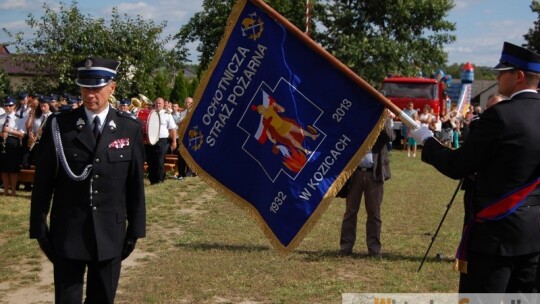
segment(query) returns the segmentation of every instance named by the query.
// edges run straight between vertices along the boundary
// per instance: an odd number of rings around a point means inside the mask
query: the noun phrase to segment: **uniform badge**
[[[112,119],[109,123],[109,126],[111,131],[116,129],[116,124]]]
[[[79,118],[76,123],[76,125],[79,130],[83,128],[85,125],[85,120],[81,118]]]
[[[93,63],[91,59],[87,59],[85,62],[85,67],[88,69],[92,67]]]

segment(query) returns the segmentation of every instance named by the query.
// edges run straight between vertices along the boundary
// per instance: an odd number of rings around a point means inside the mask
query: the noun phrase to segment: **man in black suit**
[[[458,252],[458,270],[467,273],[465,284],[460,284],[460,292],[473,293],[531,293],[540,291],[535,278],[539,264],[540,248],[540,187],[536,187],[540,180],[540,130],[537,123],[540,112],[540,95],[535,91],[540,78],[540,55],[521,47],[505,42],[500,62],[494,69],[498,71],[499,93],[510,98],[499,103],[485,110],[475,127],[461,148],[454,150],[445,147],[432,137],[432,133],[427,129],[422,127],[412,132],[412,136],[424,144],[421,160],[432,165],[443,174],[455,179],[463,178],[476,172],[476,176],[472,201],[472,210],[471,219],[467,225]]]
[[[391,178],[387,144],[395,139],[395,135],[390,123],[392,118],[388,117],[383,128],[371,150],[367,152],[351,177],[350,185],[346,199],[346,209],[343,217],[340,240],[340,253],[346,256],[351,254],[356,241],[357,221],[358,214],[362,197],[364,194],[365,208],[367,213],[366,226],[366,243],[369,257],[381,258],[381,242],[380,237],[382,225],[381,212],[381,207],[384,191],[384,182]]]
[[[140,122],[131,114],[118,111],[109,105],[108,100],[116,88],[115,77],[119,62],[107,59],[89,58],[75,65],[78,71],[76,83],[80,86],[84,106],[71,111],[60,112],[50,116],[42,135],[36,162],[36,170],[31,202],[30,227],[30,238],[37,239],[41,248],[54,265],[55,303],[82,303],[84,275],[87,271],[86,303],[113,303],[120,274],[121,263],[134,249],[137,239],[145,236],[146,224],[146,215],[143,176],[144,149]],[[50,226],[47,225],[47,216],[50,208]]]

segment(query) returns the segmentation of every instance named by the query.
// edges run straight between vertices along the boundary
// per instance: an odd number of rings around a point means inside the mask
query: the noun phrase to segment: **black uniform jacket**
[[[445,147],[433,138],[427,139],[423,148],[422,160],[434,166],[442,173],[454,179],[462,178],[476,172],[476,183],[474,188],[473,209],[474,215],[491,202],[527,184],[540,176],[540,129],[538,122],[540,115],[540,95],[533,92],[521,92],[509,100],[503,101],[487,109],[482,115],[474,130],[459,149],[453,150]],[[540,186],[531,192],[523,205],[506,218],[474,224],[469,239],[468,248],[475,251],[504,256],[516,256],[540,251]]]
[[[392,126],[387,123],[385,123],[384,127],[381,131],[374,145],[371,150],[373,154],[373,176],[375,181],[383,182],[391,178],[390,162],[388,154],[387,144],[395,139],[395,134]]]
[[[140,238],[145,236],[146,226],[146,215],[143,179],[144,149],[140,122],[133,115],[110,108],[100,137],[97,143],[83,107],[49,117],[36,153],[36,171],[31,201],[30,228],[30,238],[50,238],[55,255],[67,258],[81,260],[104,260],[120,256],[125,237]],[[52,137],[51,123],[53,118],[57,120],[61,135],[64,155],[72,172],[79,175],[87,165],[92,164],[91,174],[83,181],[76,181],[69,177],[59,160]],[[50,232],[47,226],[47,217],[50,207]]]

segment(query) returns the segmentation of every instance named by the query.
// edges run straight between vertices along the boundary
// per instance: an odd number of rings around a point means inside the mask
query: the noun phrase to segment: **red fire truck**
[[[427,104],[433,109],[433,113],[438,116],[447,105],[446,87],[444,82],[428,78],[408,77],[392,76],[384,79],[382,85],[383,94],[399,108],[405,109],[407,104],[412,101],[416,110],[420,115],[422,107]],[[402,122],[397,117],[393,124],[396,131],[396,139],[398,143],[401,138],[401,133],[397,130],[401,129]]]

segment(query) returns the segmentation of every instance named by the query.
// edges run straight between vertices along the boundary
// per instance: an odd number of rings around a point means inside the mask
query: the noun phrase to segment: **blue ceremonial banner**
[[[289,252],[296,247],[322,214],[378,135],[386,117],[383,101],[384,97],[261,1],[240,0],[235,6],[228,22],[227,30],[210,67],[195,94],[195,105],[181,128],[181,154],[198,176],[229,197],[234,202],[254,216],[273,245],[282,252]]]

